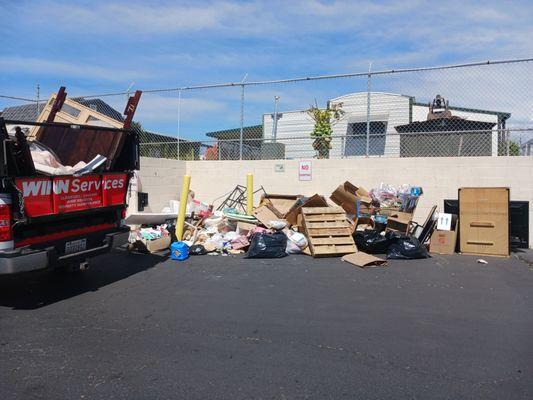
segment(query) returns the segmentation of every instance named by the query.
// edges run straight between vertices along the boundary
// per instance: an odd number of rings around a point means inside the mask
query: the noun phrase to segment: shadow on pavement
[[[0,276],[0,307],[29,310],[42,307],[91,291],[95,291],[104,286],[124,279],[139,272],[144,271],[167,259],[166,255],[130,253],[122,250],[116,250],[110,253],[89,260],[90,270],[79,273],[60,272],[49,270],[12,276]]]

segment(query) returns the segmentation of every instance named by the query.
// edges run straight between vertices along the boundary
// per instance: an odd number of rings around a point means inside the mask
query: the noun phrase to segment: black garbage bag
[[[391,242],[387,251],[387,259],[416,259],[431,258],[425,246],[416,238],[412,236],[403,235],[396,232],[388,232],[386,235]]]
[[[366,230],[364,231],[356,231],[353,235],[356,244],[358,249],[359,250],[369,254],[385,254],[388,248],[392,241],[386,236],[382,236],[378,231],[374,230]]]
[[[203,255],[207,254],[207,251],[203,245],[192,245],[189,249],[189,255]]]
[[[283,232],[267,233],[262,232],[253,234],[250,239],[250,246],[244,258],[279,258],[287,256],[286,249],[287,241],[287,237]]]

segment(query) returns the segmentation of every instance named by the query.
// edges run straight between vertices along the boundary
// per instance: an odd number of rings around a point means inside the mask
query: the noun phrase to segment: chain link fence
[[[244,78],[241,82],[203,85],[143,91],[133,127],[139,132],[141,156],[186,160],[248,160],[373,157],[464,157],[487,156],[528,156],[533,154],[533,58],[446,66],[392,70],[369,70],[364,72],[266,81],[251,81]],[[82,104],[119,121],[129,92],[72,97]],[[35,101],[26,97],[5,99],[0,96],[0,107],[6,114],[15,115],[12,102],[35,106]],[[41,107],[47,102],[40,99]]]
[[[325,158],[386,157],[459,157],[492,156],[510,156],[533,155],[531,146],[521,148],[514,140],[510,139],[511,135],[520,136],[532,135],[533,129],[516,130],[424,132],[408,133],[373,134],[368,138],[366,134],[354,135],[335,135],[327,143],[327,150],[321,150],[316,140],[308,136],[283,138],[283,140],[263,139],[243,139],[241,148],[241,139],[222,139],[215,141],[182,142],[179,147],[176,142],[154,143],[141,143],[141,156],[148,157],[188,160],[269,160]]]

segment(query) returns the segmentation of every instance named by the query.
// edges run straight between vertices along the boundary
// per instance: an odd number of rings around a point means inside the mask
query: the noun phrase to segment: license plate
[[[86,250],[87,240],[85,239],[79,239],[81,240],[77,240],[66,242],[65,245],[65,254],[71,254]]]

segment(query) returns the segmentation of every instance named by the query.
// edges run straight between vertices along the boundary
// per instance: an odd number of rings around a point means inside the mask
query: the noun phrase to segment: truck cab
[[[123,224],[126,212],[129,193],[129,183],[134,171],[139,168],[139,153],[138,136],[133,130],[59,123],[33,123],[0,119],[0,275],[63,267],[84,265],[88,259],[127,243],[129,228]]]

